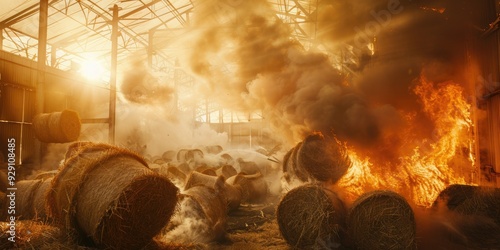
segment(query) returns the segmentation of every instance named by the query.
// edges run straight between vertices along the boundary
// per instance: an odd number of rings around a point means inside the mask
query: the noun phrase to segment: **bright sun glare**
[[[86,78],[93,81],[98,80],[102,78],[105,71],[103,67],[99,62],[95,61],[86,61],[81,64],[81,67],[79,71],[85,78]]]

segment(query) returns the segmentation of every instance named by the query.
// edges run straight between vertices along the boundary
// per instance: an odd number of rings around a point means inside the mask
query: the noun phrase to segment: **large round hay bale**
[[[202,165],[202,166],[197,167],[193,170],[196,172],[202,173],[207,175],[216,176],[217,176],[216,169],[217,168],[210,167],[206,165]]]
[[[169,220],[176,206],[178,189],[166,178],[150,170],[144,160],[136,154],[128,150],[105,144],[89,144],[66,162],[54,178],[47,197],[49,213],[57,222],[68,230],[76,231],[82,238],[90,238],[94,244],[100,247],[116,249],[139,249],[148,243],[165,225]]]
[[[81,124],[79,116],[77,112],[70,110],[65,110],[61,112],[45,113],[36,115],[33,119],[33,128],[36,136],[40,141],[48,143],[62,143],[71,142],[77,140],[80,134]]]
[[[36,173],[32,179],[35,180],[41,180],[50,179],[54,177],[58,172],[58,170],[52,170],[50,171],[45,171],[37,173]]]
[[[227,205],[227,209],[231,211],[238,208],[241,202],[242,198],[242,192],[240,186],[236,187],[225,182],[224,176],[214,176],[201,173],[194,171],[188,176],[184,190],[187,190],[193,187],[198,186],[204,186],[209,187],[213,189],[221,195],[225,201]]]
[[[416,225],[413,210],[405,199],[398,194],[391,191],[373,191],[363,195],[356,200],[349,212],[348,221],[348,233],[351,240],[357,249],[381,250],[394,249],[416,249]]]
[[[278,205],[276,213],[278,225],[281,233],[286,242],[293,247],[299,249],[331,249],[340,247],[346,230],[345,222],[347,214],[344,204],[335,193],[316,185],[309,184],[290,190],[282,199]]]
[[[207,223],[206,232],[209,239],[214,240],[222,239],[225,234],[227,223],[227,215],[226,204],[222,195],[212,188],[205,186],[194,186],[184,191],[183,191],[180,199],[190,199],[190,203],[191,209],[195,210]]]
[[[253,161],[245,161],[242,159],[238,159],[238,161],[240,168],[240,173],[242,173],[250,175],[260,173],[262,173],[257,164]]]
[[[52,182],[52,178],[46,178],[44,179],[38,179],[42,181],[41,182],[38,188],[34,191],[32,203],[32,206],[34,218],[44,220],[48,218],[47,213],[47,205],[46,198],[50,188],[51,188]]]
[[[299,142],[296,146],[289,151],[284,157],[283,170],[285,178],[287,181],[291,181],[291,178],[296,178],[303,182],[305,182],[309,181],[309,176],[307,172],[302,168],[299,167],[298,158],[298,151],[300,148],[303,142]]]
[[[449,186],[441,192],[435,201],[432,207],[436,207],[443,203],[449,209],[464,215],[475,215],[484,216],[492,219],[496,223],[500,226],[500,189],[498,188],[476,186],[455,184]]]
[[[346,148],[338,141],[334,138],[326,138],[320,133],[313,133],[304,139],[297,152],[297,161],[298,169],[303,169],[314,179],[320,181],[329,181],[335,183],[346,173],[351,164],[351,162],[348,156]]]
[[[242,195],[241,202],[246,203],[261,203],[265,201],[269,193],[269,189],[267,183],[260,172],[252,175],[242,174],[244,173],[239,173],[238,175],[230,177],[226,182],[236,187],[241,188]]]

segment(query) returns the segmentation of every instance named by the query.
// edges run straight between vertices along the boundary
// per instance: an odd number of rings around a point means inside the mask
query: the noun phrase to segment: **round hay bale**
[[[167,168],[167,173],[168,177],[177,179],[183,182],[185,182],[187,177],[185,173],[180,170],[176,167],[172,166]]]
[[[233,210],[237,209],[240,205],[242,198],[242,194],[241,187],[236,187],[225,182],[224,176],[216,176],[208,175],[194,171],[188,176],[184,190],[187,190],[193,187],[198,186],[204,186],[209,187],[213,189],[222,195],[228,210]]]
[[[99,144],[90,144],[66,162],[52,181],[52,185],[47,195],[48,211],[55,221],[67,229],[77,232],[82,239],[87,238],[92,240],[94,244],[100,247],[116,249],[138,249],[150,242],[153,237],[162,229],[169,220],[174,211],[177,200],[178,189],[166,178],[150,170],[144,160],[136,154],[128,150],[115,147],[110,145],[98,143]]]
[[[405,199],[398,194],[391,191],[374,191],[365,194],[358,198],[354,203],[349,213],[347,222],[348,226],[348,233],[350,238],[357,249],[383,250],[392,249],[416,249],[416,225],[413,210]]]
[[[52,178],[47,178],[45,179],[38,179],[42,181],[41,182],[38,188],[34,191],[32,203],[32,206],[34,218],[38,219],[45,220],[48,218],[47,214],[46,197],[52,184]]]
[[[220,175],[224,176],[225,179],[227,179],[233,176],[237,175],[237,171],[236,170],[233,166],[227,164],[222,166],[216,169],[216,175]]]
[[[202,173],[204,174],[213,176],[217,176],[216,170],[215,168],[204,165],[202,166],[196,167],[194,171],[197,172]]]
[[[255,162],[251,161],[245,161],[241,159],[238,159],[238,161],[240,168],[240,173],[242,173],[250,175],[260,173],[262,173],[258,166]]]
[[[205,151],[209,154],[213,154],[215,155],[221,153],[223,151],[223,147],[219,145],[210,145],[205,147]]]
[[[48,143],[62,143],[71,142],[77,140],[80,134],[81,124],[79,116],[77,112],[70,110],[65,110],[61,112],[48,113],[40,114],[36,115],[33,119],[33,128],[36,136],[40,141]]]
[[[346,174],[347,170],[351,166],[351,162],[348,156],[346,148],[337,140],[335,138],[331,139],[327,139],[320,133],[313,133],[305,138],[297,151],[296,166],[298,165],[297,169],[303,169],[307,172],[309,176],[319,181],[329,181],[336,183],[342,176]]]
[[[436,207],[440,204],[445,204],[447,208],[464,215],[475,215],[484,216],[492,219],[496,223],[500,226],[500,189],[498,188],[465,185],[455,184],[449,186],[441,192],[432,207]]]
[[[92,142],[84,141],[77,141],[79,142],[74,142],[69,145],[66,151],[65,156],[65,161],[69,159],[83,149],[88,146],[93,144]]]
[[[165,151],[162,155],[162,159],[167,163],[173,161],[175,158],[176,160],[176,152],[172,150],[169,150]]]
[[[261,173],[250,175],[240,173],[237,175],[229,178],[226,182],[236,187],[241,188],[242,195],[241,198],[241,202],[256,203],[260,203],[265,201],[269,192],[267,183],[263,177]]]
[[[42,184],[42,180],[23,180],[17,182],[16,185],[17,190],[16,191],[16,216],[24,220],[35,219],[34,206],[33,201],[37,192],[37,190],[40,186]]]
[[[346,229],[345,222],[347,214],[344,204],[335,193],[319,186],[308,184],[291,190],[282,198],[277,207],[276,215],[278,224],[281,234],[288,244],[297,249],[325,249],[340,248]]]
[[[186,155],[188,154],[189,150],[190,149],[181,149],[177,152],[176,157],[177,161],[181,163],[186,162],[187,162],[187,158]]]
[[[225,234],[227,223],[227,215],[226,204],[222,195],[214,189],[206,186],[195,186],[188,189],[183,192],[180,199],[191,199],[191,208],[197,211],[200,216],[208,222],[207,229],[208,238],[215,240],[222,239]]]
[[[298,155],[298,151],[302,144],[302,142],[299,142],[295,147],[290,150],[290,154],[288,154],[288,158],[283,160],[287,163],[283,165],[285,178],[288,181],[290,181],[290,178],[295,177],[299,179],[300,181],[305,182],[309,181],[309,176],[307,172],[302,168],[299,167],[298,158],[297,160]]]

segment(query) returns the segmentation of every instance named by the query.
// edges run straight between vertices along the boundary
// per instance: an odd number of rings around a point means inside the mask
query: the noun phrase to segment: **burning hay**
[[[347,213],[343,203],[336,194],[319,186],[313,185],[305,185],[291,190],[283,197],[278,206],[276,214],[280,232],[289,245],[299,249],[308,248],[340,248],[345,231],[345,221]]]
[[[57,222],[67,229],[76,231],[83,238],[90,238],[96,246],[116,249],[133,248],[137,249],[149,243],[153,237],[163,228],[173,214],[176,205],[178,189],[166,178],[159,175],[150,170],[144,160],[137,155],[130,151],[105,144],[88,144],[75,155],[67,160],[53,180],[47,198],[49,213]]]
[[[414,214],[412,209],[404,198],[394,192],[388,191],[374,191],[363,195],[355,201],[348,217],[348,233],[350,238],[357,249],[368,249],[372,250],[377,249],[385,250],[390,249],[416,249],[416,242],[415,238],[416,232],[416,228]]]
[[[31,219],[42,219],[42,220],[46,218],[45,197],[49,189],[52,178],[51,180],[50,178],[45,180],[41,179],[35,180],[25,180],[17,182],[16,185],[17,190],[16,195],[16,204],[17,208],[16,211],[19,218],[24,220]]]
[[[320,181],[330,181],[334,183],[338,181],[347,171],[351,164],[351,163],[346,150],[336,139],[327,139],[320,133],[315,133],[306,137],[298,150],[296,161],[297,159],[298,168],[302,168],[306,170],[313,179]]]
[[[80,134],[81,126],[80,119],[78,113],[74,111],[69,110],[65,110],[61,112],[59,112],[40,114],[34,117],[33,122],[33,126],[36,136],[40,141],[48,143],[62,143],[71,142],[77,140]]]

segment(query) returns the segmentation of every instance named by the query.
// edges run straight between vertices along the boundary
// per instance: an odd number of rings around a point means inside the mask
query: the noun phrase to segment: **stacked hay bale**
[[[231,177],[236,175],[237,173],[236,169],[233,166],[225,164],[216,169],[216,173],[219,177],[219,175],[225,176],[224,177],[226,180]]]
[[[82,239],[88,238],[98,247],[117,249],[138,249],[149,243],[153,237],[163,228],[173,214],[177,201],[178,189],[166,178],[150,170],[143,159],[131,151],[104,144],[90,143],[78,149],[71,158],[67,159],[53,180],[47,196],[48,212],[56,222],[67,230],[76,232]]]
[[[312,133],[285,154],[283,161],[282,168],[285,180],[290,183],[292,178],[296,178],[302,182],[316,181],[336,183],[347,171],[351,164],[346,148],[335,138],[326,138],[320,133]]]
[[[309,184],[295,188],[290,191],[283,197],[278,206],[276,213],[278,225],[281,233],[286,242],[293,247],[299,249],[329,249],[341,247],[346,229],[345,223],[347,212],[343,203],[334,192],[328,190],[316,185]]]
[[[63,143],[72,142],[78,139],[80,132],[81,128],[81,124],[79,116],[77,112],[70,110],[63,110],[65,111],[51,113],[37,114],[33,119],[33,126],[35,135],[40,141],[48,143]]]
[[[348,229],[348,234],[356,249],[382,250],[393,249],[416,249],[416,242],[415,238],[416,232],[416,225],[413,210],[404,198],[398,194],[390,191],[375,191],[366,193],[357,199],[350,210],[347,221]]]

